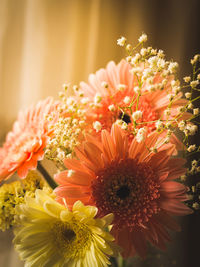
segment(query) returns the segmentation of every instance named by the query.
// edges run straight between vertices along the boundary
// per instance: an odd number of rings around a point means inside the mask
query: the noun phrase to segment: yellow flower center
[[[92,233],[88,227],[82,223],[79,222],[74,219],[72,219],[71,223],[58,221],[53,224],[52,229],[53,237],[54,241],[60,252],[64,257],[69,258],[84,257],[84,256],[86,252],[89,248],[91,244]]]

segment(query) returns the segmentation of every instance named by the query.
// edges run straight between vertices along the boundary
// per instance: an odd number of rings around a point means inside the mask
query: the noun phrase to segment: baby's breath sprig
[[[57,117],[56,123],[50,126],[52,132],[52,136],[46,148],[45,154],[47,159],[54,161],[59,169],[63,169],[64,167],[63,163],[63,159],[72,157],[75,147],[80,144],[80,141],[85,131],[86,126],[85,113],[85,106],[87,103],[87,99],[85,98],[83,93],[79,90],[78,86],[74,85],[73,89],[76,93],[78,92],[80,98],[79,102],[75,96],[67,96],[67,92],[71,84],[63,84],[64,91],[59,92],[59,96],[61,100],[60,105],[58,109],[59,113]],[[51,120],[52,118],[49,116],[47,119]]]
[[[166,61],[164,52],[161,50],[154,49],[150,47],[145,48],[142,42],[142,48],[138,50],[144,35],[139,38],[139,43],[131,49],[127,49],[126,45],[126,51],[128,55],[126,59],[132,67],[130,71],[137,81],[139,85],[134,89],[137,94],[137,100],[131,101],[132,105],[140,102],[140,98],[144,95],[158,91],[166,91],[168,96],[169,102],[167,107],[164,111],[162,116],[156,120],[140,121],[142,112],[138,109],[138,105],[135,106],[135,109],[132,113],[132,106],[124,107],[120,107],[124,115],[127,107],[128,108],[132,118],[134,127],[133,133],[136,137],[137,141],[141,142],[145,141],[144,127],[154,123],[156,127],[156,131],[161,134],[166,131],[166,143],[170,142],[170,139],[173,133],[177,131],[177,127],[183,135],[183,148],[186,156],[200,153],[200,148],[196,147],[196,145],[191,143],[191,136],[194,136],[198,131],[198,126],[199,122],[196,120],[200,113],[198,106],[196,108],[195,105],[200,98],[197,94],[200,90],[200,68],[198,67],[200,59],[200,55],[198,54],[194,56],[191,62],[193,69],[192,74],[184,77],[184,84],[181,84],[180,80],[177,78],[178,62]],[[195,172],[195,173],[200,171],[200,167],[197,165],[195,160],[193,160],[191,169],[188,170],[188,176]],[[181,100],[185,89],[188,89],[185,93],[185,97],[187,101]],[[195,203],[193,208],[200,207]],[[138,132],[137,126],[142,127]],[[176,106],[178,107],[175,113],[174,107]],[[182,106],[178,103],[182,102]],[[147,41],[146,36],[144,41]],[[124,125],[121,123],[124,129]],[[154,148],[148,148],[156,150]]]

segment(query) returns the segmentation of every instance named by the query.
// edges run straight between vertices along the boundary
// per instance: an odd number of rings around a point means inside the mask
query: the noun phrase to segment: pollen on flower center
[[[114,213],[114,224],[116,228],[127,227],[131,227],[148,221],[151,216],[159,211],[158,201],[160,197],[159,190],[159,184],[157,181],[157,176],[148,164],[149,163],[138,163],[138,161],[134,159],[127,159],[119,161],[112,162],[109,167],[100,171],[92,184],[92,195],[101,216],[110,213]]]
[[[63,252],[61,253],[67,257],[70,255],[71,258],[79,256],[80,257],[84,256],[91,242],[91,231],[84,225],[79,222],[78,223],[73,221],[72,223],[64,222],[60,222],[60,221],[54,223],[52,229],[53,237],[57,247]]]

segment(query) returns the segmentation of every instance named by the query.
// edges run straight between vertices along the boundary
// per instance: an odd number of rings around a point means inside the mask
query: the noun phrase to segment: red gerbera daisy
[[[38,102],[38,104],[29,108],[25,111],[19,113],[18,120],[14,123],[12,131],[7,134],[6,141],[3,146],[0,150],[0,181],[12,175],[16,170],[20,178],[25,178],[29,170],[37,168],[37,161],[43,159],[44,151],[47,141],[47,139],[50,133],[48,127],[48,122],[46,116],[50,114],[55,108],[57,104],[53,100],[52,98],[47,98],[46,100]]]
[[[172,215],[183,215],[191,213],[191,210],[181,202],[187,200],[186,186],[172,180],[185,173],[185,169],[182,167],[185,162],[183,158],[172,158],[171,156],[175,148],[174,144],[170,144],[159,145],[160,141],[156,132],[149,135],[144,142],[138,143],[134,138],[129,148],[128,141],[128,137],[124,134],[119,126],[114,124],[111,130],[111,134],[104,129],[101,133],[101,143],[94,137],[88,136],[82,146],[76,149],[76,154],[79,160],[73,159],[66,159],[64,163],[69,170],[60,173],[55,176],[55,180],[61,185],[55,189],[58,199],[65,198],[70,207],[78,199],[84,203],[97,206],[99,211],[99,216],[103,216],[109,213],[114,213],[114,219],[112,231],[115,236],[117,243],[124,248],[124,256],[132,256],[136,253],[145,258],[146,250],[146,239],[163,250],[165,247],[165,242],[171,240],[166,229],[175,230],[179,230],[177,223],[173,220]],[[157,153],[152,152],[151,147],[157,147]]]

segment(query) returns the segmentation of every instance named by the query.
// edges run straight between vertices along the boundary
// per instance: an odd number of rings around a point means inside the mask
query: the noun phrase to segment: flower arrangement
[[[59,93],[60,100],[56,101],[52,98],[48,98],[20,113],[0,152],[0,179],[2,183],[0,190],[0,227],[3,231],[12,227],[15,236],[13,242],[15,247],[26,266],[97,266],[107,266],[112,263],[116,266],[123,266],[126,258],[138,255],[144,259],[148,253],[147,242],[162,250],[166,250],[166,243],[170,241],[169,231],[180,231],[180,226],[173,217],[191,214],[194,209],[199,209],[199,199],[192,197],[196,191],[195,185],[186,186],[191,174],[200,172],[199,160],[193,160],[189,168],[185,167],[188,155],[200,153],[200,148],[191,143],[191,137],[199,131],[195,119],[199,114],[199,108],[194,106],[198,97],[200,79],[199,68],[200,55],[195,55],[191,62],[193,69],[191,76],[184,77],[183,86],[177,76],[178,63],[166,60],[163,51],[144,46],[148,35],[142,34],[138,40],[138,44],[134,47],[123,37],[117,40],[117,44],[125,48],[127,56],[117,64],[109,62],[106,68],[89,75],[88,83],[81,82],[79,86],[73,85],[73,96],[66,95],[70,85],[64,85],[64,90]],[[44,158],[53,161],[59,170],[52,178],[42,164]],[[6,180],[16,172],[20,179],[14,182]]]

